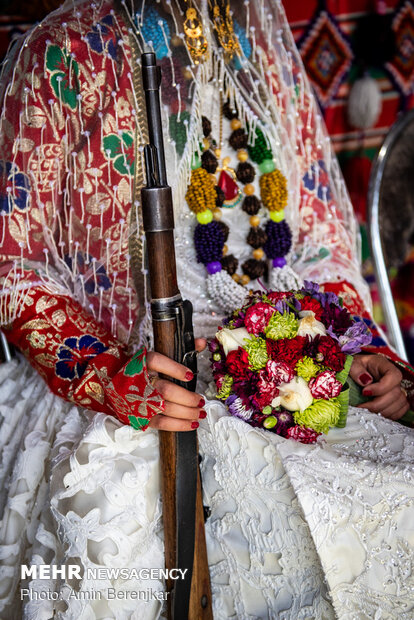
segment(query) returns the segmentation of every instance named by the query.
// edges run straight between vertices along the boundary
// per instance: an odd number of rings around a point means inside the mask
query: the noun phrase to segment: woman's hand
[[[165,409],[163,413],[155,416],[149,421],[149,427],[160,430],[173,431],[189,431],[199,427],[198,419],[207,417],[203,408],[205,402],[201,395],[190,391],[167,380],[156,377],[153,381],[154,388],[163,396],[165,403]],[[159,373],[181,381],[191,381],[193,374],[188,368],[159,353],[147,352],[147,368],[150,374]],[[206,339],[196,339],[195,344],[197,351],[202,351],[206,346]]]
[[[369,355],[359,354],[354,357],[350,372],[351,378],[357,383],[364,388],[362,392],[364,396],[372,398],[371,400],[358,406],[362,408],[365,408],[374,413],[379,413],[385,417],[394,420],[398,420],[406,413],[409,408],[409,404],[406,397],[406,394],[401,387],[402,374],[394,364],[382,355]]]

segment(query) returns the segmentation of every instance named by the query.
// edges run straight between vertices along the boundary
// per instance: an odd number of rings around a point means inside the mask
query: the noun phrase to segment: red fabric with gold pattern
[[[324,283],[320,285],[321,290],[325,292],[332,292],[343,299],[344,304],[351,314],[361,316],[364,314],[364,306],[355,288],[347,281],[340,281],[338,282],[334,282]]]
[[[7,339],[14,345],[19,348],[45,380],[54,393],[83,407],[115,416],[122,422],[144,431],[153,416],[163,411],[164,403],[162,398],[149,381],[146,365],[146,349],[141,349],[131,358],[124,347],[100,325],[75,301],[66,296],[49,294],[39,286],[28,291],[21,312],[7,330]],[[24,274],[30,280],[33,276],[33,272]]]

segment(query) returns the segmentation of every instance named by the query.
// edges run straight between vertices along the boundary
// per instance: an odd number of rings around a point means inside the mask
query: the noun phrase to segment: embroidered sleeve
[[[40,286],[26,291],[25,302],[13,323],[7,327],[7,338],[13,345],[17,346],[39,372],[54,393],[85,408],[113,415],[125,424],[144,430],[153,416],[163,411],[164,403],[162,398],[149,381],[146,365],[146,351],[143,347],[132,358],[127,355],[125,348],[89,315],[82,308],[77,302],[65,296],[52,295]]]

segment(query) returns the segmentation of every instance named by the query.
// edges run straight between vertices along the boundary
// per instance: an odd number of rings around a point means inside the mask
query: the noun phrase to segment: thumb
[[[197,352],[201,352],[202,351],[206,348],[207,342],[208,341],[204,338],[196,338],[195,341],[195,348]]]
[[[367,386],[373,382],[373,378],[371,374],[367,372],[366,368],[362,362],[358,358],[354,358],[350,371],[350,375],[353,380],[359,385],[363,387]]]

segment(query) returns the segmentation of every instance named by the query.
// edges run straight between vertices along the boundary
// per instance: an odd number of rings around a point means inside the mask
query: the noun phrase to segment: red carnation
[[[249,362],[248,357],[246,350],[239,346],[238,349],[229,352],[226,359],[226,365],[228,373],[236,380],[240,379],[245,377],[248,367]]]
[[[266,369],[261,369],[258,374],[258,379],[254,399],[261,411],[265,407],[271,404],[272,400],[279,394],[276,384],[269,375]]]
[[[269,304],[262,302],[258,302],[247,309],[244,321],[244,324],[248,332],[256,335],[263,331],[268,324],[272,315],[277,311]]]
[[[293,378],[295,373],[291,367],[287,363],[283,362],[278,362],[273,360],[269,360],[266,365],[266,372],[269,380],[273,382],[274,384],[279,385],[282,383],[289,383]]]
[[[301,307],[301,311],[310,311],[314,312],[316,319],[320,321],[323,313],[323,309],[319,301],[309,296],[305,296],[304,298],[300,300]]]
[[[325,336],[321,336],[317,343],[317,359],[325,366],[337,372],[341,371],[345,365],[346,355],[341,350],[338,344],[331,337]]]
[[[290,366],[294,367],[299,360],[304,355],[303,350],[304,347],[307,343],[307,338],[303,336],[297,336],[291,339],[285,338],[274,340],[269,339],[266,341],[267,351],[268,354],[271,359],[280,362],[284,362]]]
[[[314,377],[311,378],[308,385],[313,397],[316,399],[328,399],[336,397],[340,394],[343,386],[335,377],[334,371],[325,371]]]
[[[302,443],[307,444],[315,443],[320,433],[318,433],[312,429],[296,425],[291,427],[287,429],[286,436]]]
[[[291,293],[285,292],[271,291],[273,292],[266,293],[267,298],[273,303],[277,303],[278,301],[283,299],[287,297]]]

